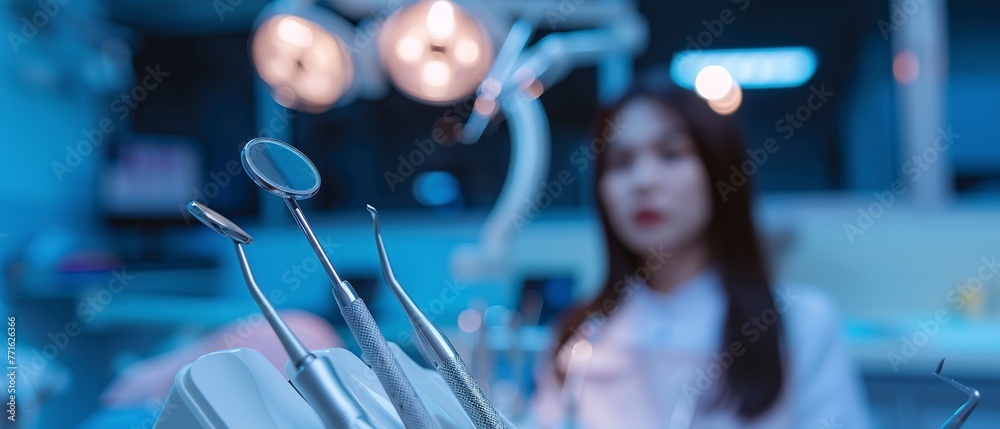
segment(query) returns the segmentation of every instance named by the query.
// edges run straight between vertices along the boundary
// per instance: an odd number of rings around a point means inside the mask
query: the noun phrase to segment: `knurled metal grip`
[[[342,315],[357,341],[367,361],[383,386],[406,428],[413,429],[437,429],[438,426],[418,398],[412,385],[403,372],[371,314],[362,299],[358,298],[342,309]]]
[[[477,429],[505,429],[504,425],[499,414],[495,409],[468,370],[460,357],[456,356],[445,360],[440,363],[437,370],[455,394],[459,402],[466,412]]]

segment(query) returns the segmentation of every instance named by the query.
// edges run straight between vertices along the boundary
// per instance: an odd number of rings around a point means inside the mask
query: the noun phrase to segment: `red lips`
[[[651,210],[646,209],[638,211],[634,214],[633,219],[636,224],[643,227],[650,226],[654,225],[663,221],[664,220],[664,216],[657,212]]]

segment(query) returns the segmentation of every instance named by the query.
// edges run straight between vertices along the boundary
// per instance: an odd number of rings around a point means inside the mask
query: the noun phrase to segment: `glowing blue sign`
[[[776,48],[683,51],[676,54],[671,65],[671,77],[679,85],[690,89],[694,87],[695,78],[702,69],[711,65],[719,65],[728,70],[735,81],[744,89],[761,88],[784,88],[800,86],[806,82],[814,75],[817,64],[816,54],[810,49],[805,47],[784,47]]]

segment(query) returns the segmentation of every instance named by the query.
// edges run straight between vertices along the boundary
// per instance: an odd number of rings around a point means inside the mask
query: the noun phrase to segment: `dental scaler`
[[[979,402],[981,396],[978,390],[964,385],[949,377],[941,375],[945,359],[941,359],[933,375],[959,389],[969,396],[967,399],[946,421],[941,427],[941,429],[958,429],[965,423]]]
[[[390,288],[403,308],[412,325],[418,339],[419,347],[422,354],[442,376],[477,429],[500,429],[505,427],[501,417],[480,388],[460,356],[443,332],[426,317],[408,295],[396,279],[389,261],[381,235],[377,209],[369,205],[367,207],[373,218],[375,238],[379,253],[383,274]]]

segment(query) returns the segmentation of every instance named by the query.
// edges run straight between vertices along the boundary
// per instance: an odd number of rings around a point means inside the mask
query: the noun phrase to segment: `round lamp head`
[[[276,101],[283,106],[304,112],[317,113],[326,111],[345,95],[350,88],[354,77],[354,67],[349,50],[339,34],[345,32],[344,26],[333,13],[311,5],[282,5],[263,14],[251,38],[251,55],[256,71],[269,86]]]
[[[391,17],[379,36],[379,52],[389,78],[405,94],[420,101],[432,104],[444,104],[458,100],[473,93],[489,70],[494,57],[493,44],[486,29],[465,9],[449,0],[424,0],[408,6]]]

